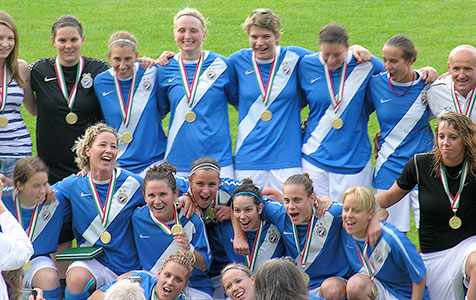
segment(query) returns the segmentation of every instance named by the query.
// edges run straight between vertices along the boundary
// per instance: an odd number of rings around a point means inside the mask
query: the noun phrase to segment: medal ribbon
[[[111,207],[112,201],[114,194],[117,175],[117,170],[114,168],[113,175],[110,179],[104,206],[102,205],[97,190],[90,173],[88,175],[88,179],[89,187],[92,193],[93,198],[95,202],[97,210],[101,219],[102,225],[107,228],[107,224]]]
[[[66,100],[68,108],[69,108],[71,112],[74,105],[74,104],[76,96],[79,80],[80,82],[80,77],[82,72],[84,68],[84,61],[82,57],[80,55],[77,71],[75,83],[69,95],[68,94],[67,88],[63,72],[58,57],[56,58],[54,66],[58,81],[59,86],[61,90],[65,100]]]
[[[0,112],[4,112],[6,105],[7,98],[8,92],[8,77],[6,61],[3,66],[2,79],[2,90],[0,96]]]
[[[185,66],[183,62],[183,58],[179,55],[178,64],[179,62],[179,68],[181,76],[182,82],[185,92],[189,106],[192,107],[196,93],[198,87],[199,79],[203,66],[204,61],[203,56],[203,52],[201,52],[197,65],[195,69],[193,80],[191,86],[189,86],[189,83],[187,75]]]
[[[338,90],[338,94],[336,95],[334,91],[334,88],[331,75],[326,62],[324,65],[325,71],[325,75],[327,87],[329,97],[333,106],[334,112],[337,112],[339,106],[343,97],[344,88],[347,75],[347,69],[348,67],[347,62],[344,62],[341,72],[339,82]]]
[[[263,233],[263,222],[262,220],[259,224],[256,234],[251,255],[247,255],[245,258],[246,262],[246,264],[253,273],[256,266],[256,258],[257,258],[260,245],[261,238]]]
[[[364,248],[363,253],[361,252],[359,247],[356,241],[354,240],[356,247],[357,252],[359,257],[359,259],[362,265],[366,270],[371,280],[372,280],[375,274],[375,268],[371,262],[370,263],[369,257],[367,254],[368,245],[366,242]]]
[[[252,57],[252,62],[255,73],[256,80],[262,97],[266,107],[268,104],[269,96],[271,92],[277,70],[277,66],[280,52],[279,47],[275,47],[275,53],[269,74],[267,83],[265,86],[263,78],[260,71],[259,65],[256,58],[255,52],[253,52]]]
[[[457,194],[453,197],[449,189],[449,186],[447,180],[446,173],[446,169],[443,164],[441,165],[440,170],[440,178],[446,193],[450,202],[451,208],[455,215],[459,207],[460,197],[461,194],[463,189],[468,170],[467,166],[469,164],[468,163],[465,159],[461,172],[462,170],[462,175],[460,180],[459,187]]]
[[[127,127],[129,125],[130,117],[132,109],[133,101],[133,97],[135,93],[136,89],[136,81],[137,79],[135,67],[133,73],[132,77],[132,81],[127,100],[127,106],[124,100],[124,99],[121,88],[120,87],[120,82],[117,76],[117,74],[114,74],[114,82],[117,98],[119,105],[120,110],[124,125]]]
[[[39,215],[39,205],[36,205],[33,212],[28,229],[27,234],[30,239],[30,241],[33,235],[36,228],[37,223]],[[21,210],[21,206],[19,198],[17,193],[15,193],[14,198],[14,203],[16,215],[17,219],[23,228],[23,218]]]
[[[152,212],[150,212],[153,221],[168,235],[172,235],[172,233],[171,229],[167,224],[156,217],[155,216]],[[181,225],[181,223],[176,210],[175,205],[174,206],[174,223],[180,225]]]
[[[451,85],[452,93],[451,92],[453,102],[455,109],[458,113],[463,114],[469,118],[471,114],[474,106],[475,98],[475,93],[476,85],[473,87],[471,95],[469,100],[466,104],[466,111],[463,113],[458,101],[458,96],[457,96],[453,81],[451,81]]]
[[[310,244],[311,246],[313,228],[316,221],[316,219],[313,212],[313,214],[311,220],[308,225],[305,244],[302,253],[301,252],[297,229],[296,225],[293,224],[293,232],[297,250],[301,255],[301,259],[300,263],[302,267],[305,267],[307,263],[307,259],[309,252]]]

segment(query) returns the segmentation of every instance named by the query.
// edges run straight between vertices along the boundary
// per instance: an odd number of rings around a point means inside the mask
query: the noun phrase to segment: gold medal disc
[[[214,211],[212,207],[209,207],[206,211],[206,216],[207,216],[211,219],[215,219],[215,215]]]
[[[108,244],[111,240],[111,234],[109,232],[105,231],[101,234],[100,238],[101,242],[105,244]]]
[[[2,127],[2,128],[7,126],[9,122],[8,118],[4,116],[0,116],[0,127]]]
[[[456,215],[451,218],[450,218],[449,222],[449,226],[453,229],[458,229],[460,228],[462,224],[462,220],[458,217]]]
[[[343,127],[343,120],[341,118],[337,117],[333,119],[331,124],[333,128],[338,130],[339,129]]]
[[[186,122],[191,123],[192,123],[196,120],[196,116],[195,112],[191,111],[189,111],[185,114],[185,118]]]
[[[183,232],[183,227],[179,224],[175,224],[171,229],[172,233],[175,234],[173,233],[178,233]]]
[[[309,275],[307,273],[303,272],[302,275],[303,279],[307,286],[308,282],[309,284],[310,279]]]
[[[378,296],[378,288],[376,284],[373,284],[372,288],[371,289],[372,294],[374,297],[375,300]]]
[[[268,110],[264,110],[261,114],[261,120],[265,122],[267,122],[271,120],[272,118],[272,112]]]
[[[25,271],[31,268],[31,261],[30,260],[23,266],[23,270]]]
[[[131,142],[133,139],[133,137],[131,133],[129,132],[124,132],[121,136],[122,141],[127,144]]]
[[[74,125],[78,120],[78,117],[76,113],[72,112],[71,112],[67,114],[65,118],[66,123],[70,125]]]

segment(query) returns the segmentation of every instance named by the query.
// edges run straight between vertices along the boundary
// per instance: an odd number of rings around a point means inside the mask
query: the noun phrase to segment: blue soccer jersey
[[[94,87],[96,95],[99,100],[106,123],[124,137],[128,135],[132,136],[132,140],[128,143],[123,139],[120,140],[118,158],[117,160],[121,167],[135,173],[139,173],[154,162],[161,160],[164,156],[166,144],[166,138],[162,126],[159,108],[157,86],[158,86],[157,67],[152,67],[145,70],[141,68],[139,63],[136,63],[134,67],[136,72],[135,87],[135,92],[130,106],[128,103],[128,97],[133,79],[125,80],[119,80],[120,86],[126,108],[129,106],[129,114],[124,124],[124,118],[121,112],[120,104],[114,81],[114,71],[112,68],[96,76],[94,80]]]
[[[429,112],[426,97],[426,90],[424,82],[420,73],[417,80],[403,84],[391,81],[392,89],[390,88],[388,71],[372,77],[368,85],[367,96],[374,108],[378,119],[381,131],[381,137],[379,143],[380,149],[375,165],[373,181],[373,187],[380,189],[389,189],[399,176],[405,164],[414,154],[431,151],[433,147],[433,134],[429,122]]]
[[[170,164],[177,166],[177,170],[181,172],[188,171],[193,161],[200,157],[206,156],[216,159],[221,166],[227,166],[233,163],[227,104],[237,105],[235,98],[236,91],[234,73],[226,57],[207,51],[203,51],[203,63],[195,95],[192,99],[187,98],[185,91],[188,87],[184,87],[182,80],[179,63],[180,55],[169,60],[169,64],[159,68],[159,73],[160,110],[162,115],[166,115],[170,110],[170,118],[167,143],[166,158]],[[184,61],[189,87],[191,87],[197,65],[197,61],[191,62]],[[195,121],[187,120],[186,114],[194,113]]]
[[[326,171],[343,174],[355,174],[361,171],[370,159],[371,149],[367,129],[368,118],[371,111],[370,105],[365,99],[366,88],[371,76],[384,70],[382,63],[375,57],[366,63],[358,64],[349,50],[346,61],[347,68],[345,74],[345,80],[342,99],[337,107],[331,102],[326,79],[324,61],[319,53],[305,56],[300,62],[298,70],[300,86],[304,90],[309,108],[309,116],[303,140],[302,150],[303,158],[315,166]],[[343,66],[329,73],[335,94],[339,94],[339,83]],[[339,117],[343,122],[342,128],[337,129],[333,127],[332,122]]]

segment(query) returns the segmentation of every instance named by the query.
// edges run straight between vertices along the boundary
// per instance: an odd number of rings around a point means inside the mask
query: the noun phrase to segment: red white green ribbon
[[[300,244],[298,236],[297,226],[293,224],[293,232],[297,250],[301,255],[301,259],[300,263],[302,267],[305,267],[307,263],[307,259],[309,254],[310,247],[312,239],[312,235],[315,222],[316,224],[316,219],[314,215],[315,214],[313,214],[309,223],[308,226],[305,243],[304,248],[301,254]]]
[[[370,279],[372,280],[375,274],[375,269],[374,265],[370,262],[368,254],[367,253],[368,245],[366,242],[364,248],[363,253],[361,252],[359,247],[356,241],[354,240],[359,259],[363,267],[365,268]]]
[[[468,117],[470,117],[471,114],[474,106],[475,98],[475,93],[476,85],[473,87],[471,95],[465,106],[466,108],[465,112],[463,113],[463,110],[462,110],[458,100],[458,96],[457,96],[453,81],[451,81],[451,86],[452,94],[451,92],[453,102],[455,109],[458,113],[463,114]]]
[[[68,94],[67,88],[62,68],[58,57],[56,58],[54,66],[58,81],[59,86],[62,93],[67,103],[67,105],[71,112],[74,105],[81,74],[84,68],[84,60],[80,55],[77,71],[75,83],[69,95]]]
[[[264,231],[263,221],[262,220],[259,224],[256,234],[255,239],[253,244],[253,248],[251,254],[245,257],[246,263],[249,269],[254,273],[254,270],[256,266],[256,260],[260,246],[260,242]]]
[[[202,51],[199,58],[197,65],[195,69],[193,80],[190,87],[189,83],[185,66],[183,62],[183,59],[179,53],[178,58],[179,68],[181,76],[182,82],[185,92],[189,106],[192,107],[197,90],[200,76],[203,66],[204,61],[203,56],[203,51]]]
[[[90,172],[88,175],[88,179],[89,187],[92,193],[93,198],[95,202],[98,213],[101,219],[102,224],[106,229],[108,222],[112,201],[113,196],[114,196],[116,180],[117,176],[117,171],[118,170],[114,169],[113,174],[110,180],[105,201],[104,207],[101,202],[95,185]]]
[[[0,100],[0,112],[4,112],[6,105],[7,98],[8,92],[8,79],[7,66],[6,61],[3,66],[2,79],[2,88]]]
[[[29,226],[27,229],[27,234],[30,239],[30,241],[32,237],[36,228],[37,223],[39,214],[39,205],[36,205],[33,211]],[[14,202],[16,217],[23,229],[23,219],[20,200],[17,193],[15,193],[14,198]]]
[[[167,235],[171,235],[173,234],[171,229],[166,223],[159,219],[151,212],[150,213],[150,214],[154,223],[156,223]],[[181,225],[180,219],[178,216],[177,211],[174,204],[174,221],[175,225]]]
[[[263,99],[262,100],[265,104],[265,106],[268,106],[269,97],[271,93],[276,73],[277,73],[277,68],[279,57],[280,51],[280,47],[275,47],[275,53],[269,74],[267,83],[265,85],[256,57],[255,52],[253,52],[252,57],[252,62],[256,79],[261,95]]]
[[[133,73],[132,77],[132,81],[127,100],[127,105],[126,103],[123,96],[122,91],[120,87],[120,81],[117,76],[117,74],[114,74],[114,81],[115,89],[120,110],[124,125],[127,127],[129,125],[131,113],[132,111],[133,101],[133,97],[135,93],[136,89],[136,81],[137,79],[135,67]]]
[[[456,195],[454,197],[450,192],[446,174],[446,169],[443,164],[441,165],[440,170],[440,179],[443,185],[445,192],[447,195],[453,212],[456,213],[459,207],[460,197],[463,190],[464,185],[468,170],[468,162],[465,160],[463,164],[462,171],[461,169],[462,174],[459,185],[459,188]]]
[[[343,98],[344,88],[347,75],[347,70],[348,66],[346,61],[342,67],[342,68],[339,81],[338,92],[339,93],[335,94],[332,78],[326,62],[324,65],[325,71],[325,75],[327,87],[329,97],[333,106],[334,113],[335,112],[337,112],[339,106]]]

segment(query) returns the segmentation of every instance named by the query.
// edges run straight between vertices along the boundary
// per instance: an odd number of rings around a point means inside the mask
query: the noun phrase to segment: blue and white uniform
[[[412,291],[412,282],[419,282],[424,279],[426,272],[424,264],[414,245],[405,235],[389,224],[383,222],[381,235],[373,249],[368,248],[367,256],[370,263],[373,267],[374,277],[382,284],[386,291],[390,292],[396,299],[411,299]],[[359,257],[359,251],[363,254],[365,241],[356,240],[343,229],[342,237],[346,256],[349,263],[352,269],[355,273],[362,273],[368,275],[367,269],[363,266]],[[429,298],[426,287],[422,299],[428,300]],[[356,248],[358,246],[360,250]]]
[[[2,173],[9,178],[13,178],[13,169],[16,162],[21,158],[31,156],[32,150],[32,141],[20,111],[22,101],[23,103],[24,93],[23,88],[17,83],[15,79],[12,79],[7,88],[7,100],[4,111],[0,112],[0,116],[6,117],[8,119],[8,123],[6,127],[0,127],[0,160],[1,164],[0,169],[0,173]],[[7,165],[10,167],[7,169]]]
[[[309,108],[309,115],[302,145],[303,163],[303,171],[307,171],[306,164],[330,173],[349,175],[357,174],[362,171],[368,166],[369,172],[367,181],[370,186],[370,177],[371,167],[369,163],[371,148],[367,130],[367,125],[371,109],[369,103],[365,99],[366,87],[372,75],[384,71],[382,62],[374,57],[368,62],[358,65],[352,53],[349,49],[346,60],[347,68],[343,93],[343,97],[336,111],[329,95],[326,81],[325,64],[320,52],[315,54],[305,56],[298,65],[300,86],[304,90]],[[315,186],[316,193],[327,195],[334,201],[340,201],[340,192],[333,196],[332,190],[337,183],[331,183],[329,187],[323,187]],[[330,72],[335,94],[339,93],[339,81],[343,66]],[[337,117],[343,120],[343,128],[337,129],[332,127],[332,121]],[[315,184],[317,180],[310,172]],[[365,185],[364,181],[359,185]]]
[[[154,221],[152,213],[147,205],[136,209],[132,217],[132,223],[135,243],[139,257],[141,267],[153,274],[157,274],[158,271],[169,256],[176,253],[180,249],[173,241],[173,235],[167,233],[158,226]],[[189,239],[190,243],[202,256],[208,268],[211,262],[212,256],[204,224],[200,218],[195,214],[188,220],[181,211],[177,213],[184,232]],[[212,296],[213,292],[213,287],[211,282],[206,273],[194,267],[190,278],[189,287],[196,289]],[[173,220],[167,224],[170,228],[175,224]]]
[[[115,73],[113,68],[103,72],[95,77],[94,82],[94,88],[96,95],[99,100],[104,117],[108,126],[112,127],[121,135],[126,132],[132,134],[133,138],[131,142],[127,144],[121,140],[119,144],[119,151],[117,161],[120,166],[132,172],[137,174],[144,170],[150,165],[163,159],[166,145],[166,138],[162,128],[161,117],[159,112],[159,108],[157,88],[158,84],[157,71],[157,67],[152,67],[145,70],[140,67],[141,63],[136,63],[134,66],[137,78],[135,87],[136,89],[133,99],[133,103],[129,121],[127,126],[124,124],[120,109],[119,99],[115,89],[114,78]],[[124,101],[127,101],[132,82],[131,77],[127,80],[123,80],[119,79],[121,91],[124,96]]]
[[[195,97],[189,103],[184,90],[189,87],[184,87],[181,77],[179,62],[180,57],[177,55],[170,59],[168,65],[159,67],[159,72],[160,114],[165,115],[170,111],[170,118],[166,153],[165,157],[171,165],[176,165],[179,172],[185,172],[189,171],[190,166],[197,158],[205,156],[213,158],[223,167],[233,165],[227,103],[236,106],[237,102],[233,95],[236,91],[234,73],[227,58],[209,51],[202,51],[203,59],[203,64]],[[191,87],[198,61],[184,61],[189,86]],[[185,120],[185,114],[192,110],[196,116],[196,120],[190,123]]]
[[[262,234],[258,244],[256,262],[252,271],[254,273],[260,265],[270,259],[284,256],[285,252],[284,244],[279,231],[276,226],[263,220]],[[210,234],[210,243],[213,244],[212,248],[217,248],[218,251],[223,251],[228,259],[228,263],[240,263],[249,266],[244,256],[238,254],[234,251],[233,244],[234,233],[231,221],[227,221],[225,222],[216,224],[210,231],[214,232]],[[253,251],[257,230],[253,230],[251,231],[245,232],[247,238],[250,251],[251,253]]]
[[[87,176],[81,176],[71,175],[53,186],[57,197],[61,200],[65,199],[65,219],[72,220],[73,230],[78,246],[83,247],[98,246],[103,247],[105,253],[95,259],[117,275],[133,270],[137,270],[140,266],[134,241],[131,220],[134,209],[145,204],[141,190],[142,178],[126,170],[117,168],[117,177],[108,220],[105,227],[101,222],[101,218],[96,208],[96,204],[89,185]],[[94,181],[102,206],[104,207],[109,184],[109,180],[105,181]],[[104,243],[100,240],[100,236],[106,230],[110,233],[111,239],[109,243]]]
[[[235,170],[265,170],[295,168],[301,168],[300,147],[301,143],[300,110],[304,105],[302,93],[298,86],[297,69],[300,58],[311,52],[303,48],[292,46],[285,47],[277,46],[276,51],[279,55],[276,71],[271,93],[266,103],[264,103],[257,82],[257,75],[254,70],[251,49],[242,49],[232,54],[229,58],[235,70],[238,84],[238,91],[239,121],[237,137],[235,148]],[[266,85],[272,65],[272,60],[266,61],[258,60],[259,70]],[[266,122],[259,118],[264,110],[269,110],[272,114],[272,118]],[[256,184],[270,186],[264,183],[258,178],[252,178]]]
[[[419,71],[418,78],[412,82],[402,83],[391,81],[393,93],[389,85],[389,73],[385,72],[372,77],[368,85],[367,96],[376,112],[381,131],[381,137],[379,142],[380,150],[375,163],[373,179],[373,187],[379,192],[390,189],[400,174],[407,161],[417,153],[429,152],[433,147],[433,134],[429,122],[429,113],[426,96],[426,91],[429,86],[425,84]],[[410,231],[409,211],[412,206],[415,221],[419,226],[419,208],[417,194],[417,189],[406,198],[389,208],[389,218],[387,222],[395,226],[401,231]]]
[[[332,277],[348,277],[350,270],[344,252],[343,245],[341,241],[342,205],[334,203],[324,216],[316,221],[312,230],[312,237],[305,267],[301,265],[301,258],[305,246],[308,227],[308,224],[301,224],[296,226],[300,245],[301,253],[298,252],[293,231],[293,224],[288,216],[282,203],[271,200],[265,197],[262,217],[276,226],[280,232],[286,249],[286,255],[295,259],[298,267],[310,276],[309,286],[309,290],[315,293],[325,279]]]

